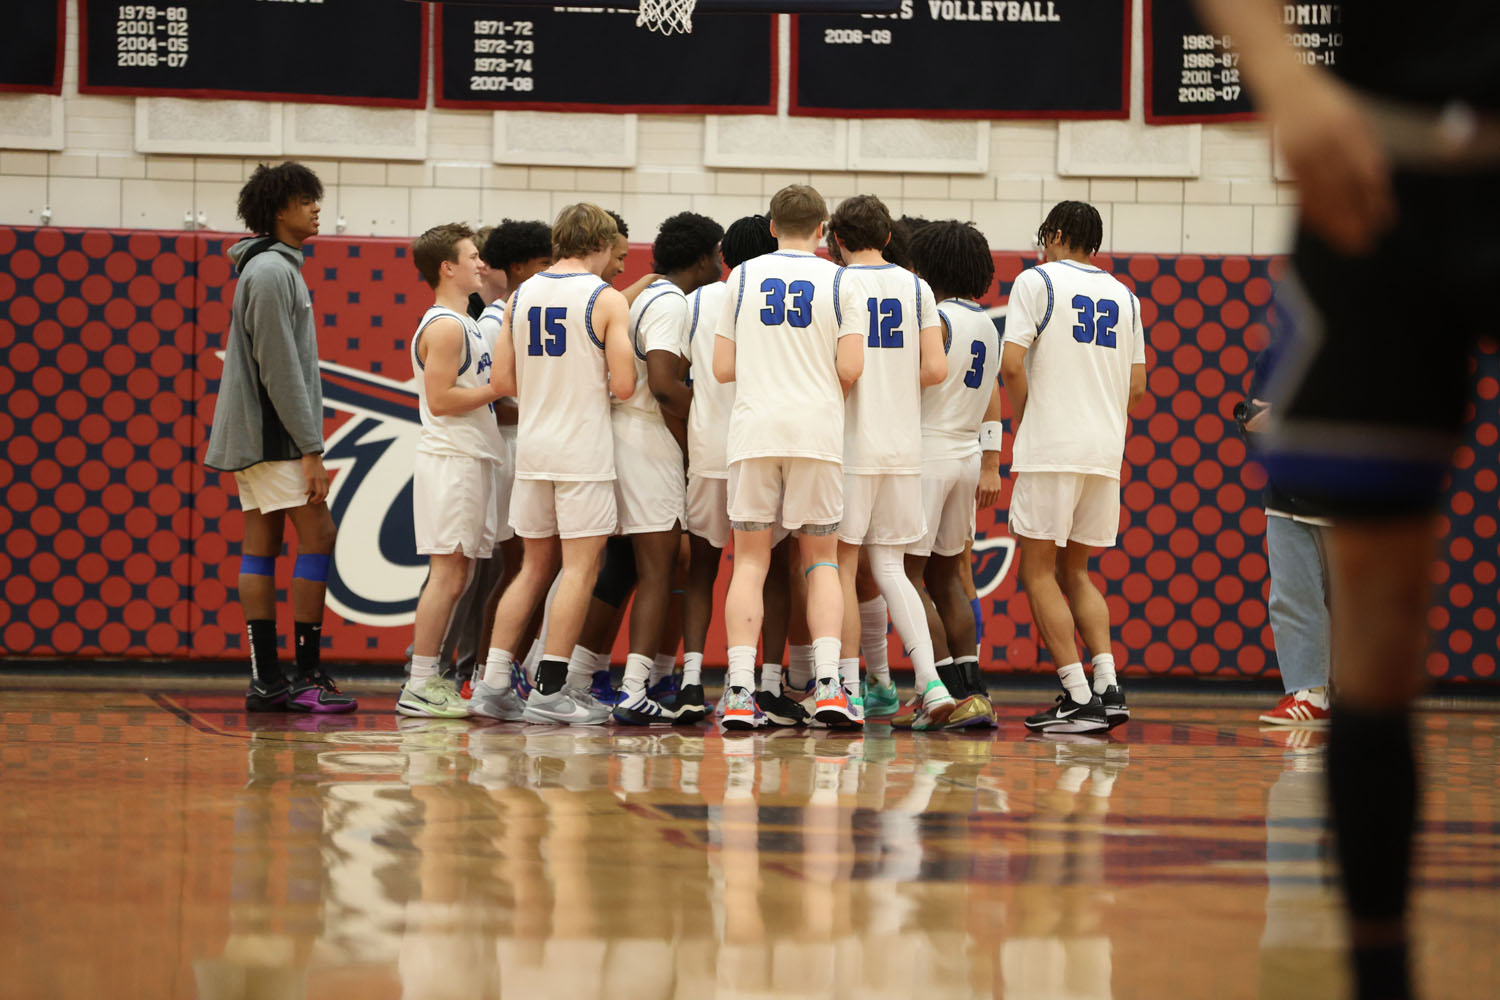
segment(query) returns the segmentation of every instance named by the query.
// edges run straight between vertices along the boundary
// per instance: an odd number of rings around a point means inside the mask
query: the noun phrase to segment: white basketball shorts
[[[722,549],[727,546],[731,537],[731,528],[728,512],[728,481],[724,478],[715,478],[690,475],[687,484],[686,509],[686,525],[689,532],[703,538],[716,548]]]
[[[579,537],[614,534],[617,526],[617,513],[613,480],[559,481],[519,478],[515,480],[511,499],[510,522],[516,534],[524,538],[543,538],[555,536],[565,539]]]
[[[265,514],[308,504],[307,482],[299,459],[262,462],[233,473],[238,486],[241,508],[246,511],[257,510]]]
[[[921,474],[875,475],[849,473],[844,476],[844,514],[839,530],[839,541],[857,545],[908,545],[921,539],[925,533],[926,525],[923,507]]]
[[[732,526],[749,524],[771,526],[779,523],[789,530],[800,530],[807,534],[834,534],[843,515],[843,477],[840,463],[806,458],[766,457],[740,460],[730,465],[728,477],[728,511]]]
[[[633,534],[665,531],[686,520],[686,478],[682,449],[662,421],[616,409],[612,417],[616,477],[615,488],[620,534]]]
[[[1012,534],[1027,538],[1052,540],[1059,548],[1074,542],[1095,547],[1110,547],[1115,544],[1120,514],[1120,481],[1114,478],[1090,473],[1044,472],[1017,472],[1009,509],[1008,524]]]
[[[426,555],[460,552],[470,559],[489,558],[498,542],[501,530],[495,499],[497,463],[471,457],[417,452],[413,466],[413,508],[414,530],[418,553]]]
[[[926,531],[923,538],[907,547],[907,553],[926,557],[934,554],[947,557],[961,553],[975,532],[976,494],[981,467],[981,456],[976,454],[966,458],[942,459],[924,462],[922,476],[922,498],[926,521]]]

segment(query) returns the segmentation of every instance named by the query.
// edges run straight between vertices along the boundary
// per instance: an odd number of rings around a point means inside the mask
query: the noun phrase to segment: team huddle
[[[1023,372],[1008,382],[1018,416],[1033,402],[1016,445],[1014,530],[1064,554],[1049,572],[1078,612],[1078,626],[1094,655],[1094,691],[1075,659],[1059,659],[1066,695],[1028,724],[1067,731],[1100,730],[1129,717],[1109,655],[1107,609],[1101,627],[1082,588],[1088,548],[1113,544],[1119,509],[1118,477],[1134,368],[1143,381],[1144,348],[1136,299],[1105,272],[1074,260],[1045,265],[1017,284],[1005,346],[978,300],[994,278],[986,240],[970,223],[925,222],[892,246],[897,224],[875,196],[847,198],[830,217],[817,191],[794,184],[771,199],[769,216],[740,219],[726,233],[710,218],[686,212],[664,221],[653,245],[654,274],[623,293],[604,280],[617,258],[618,219],[592,203],[567,206],[551,226],[552,258],[472,321],[464,307],[481,288],[481,248],[464,225],[438,226],[416,239],[412,257],[436,296],[411,343],[423,428],[413,475],[417,547],[434,566],[418,607],[410,675],[396,706],[400,714],[565,724],[697,724],[714,711],[726,731],[809,724],[853,729],[869,718],[919,730],[995,725],[978,666],[977,625],[963,585],[977,502],[998,498],[1002,359],[1014,351]],[[475,565],[514,532],[524,553],[497,598],[486,660],[467,686],[439,671],[439,644]],[[716,707],[706,702],[700,673],[721,554],[733,539],[733,568],[724,605],[729,672]],[[915,691],[903,706],[889,675],[886,621],[893,623],[915,672]],[[631,591],[627,661],[618,691],[608,681],[609,652]],[[1038,621],[1055,659],[1073,638],[1051,635],[1055,607]],[[496,407],[515,407],[513,449],[502,435]],[[1062,357],[1067,342],[1096,348],[1081,359]],[[1084,393],[1056,392],[1060,381],[1082,384]],[[1067,310],[1078,326],[1051,322]]]
[[[1099,213],[1084,202],[1059,203],[1037,231],[1043,263],[1020,274],[1011,291],[1004,343],[980,301],[995,278],[987,240],[970,222],[895,220],[876,196],[845,198],[832,215],[814,188],[792,184],[772,197],[768,211],[728,226],[689,211],[664,220],[652,245],[653,272],[624,291],[612,287],[628,251],[624,220],[589,202],[566,206],[551,225],[507,221],[480,239],[464,224],[439,225],[414,240],[410,255],[434,297],[409,343],[422,427],[413,467],[414,536],[431,569],[417,605],[409,667],[395,710],[403,715],[563,724],[692,725],[714,715],[726,731],[806,725],[854,729],[873,719],[921,731],[996,725],[977,657],[982,624],[969,573],[977,507],[1000,498],[1003,393],[1009,395],[1015,436],[1009,521],[1033,618],[1065,689],[1052,707],[1025,720],[1032,729],[1091,733],[1129,718],[1111,655],[1109,608],[1087,573],[1092,550],[1115,544],[1127,412],[1146,388],[1139,300],[1089,259],[1103,239]],[[326,512],[317,385],[294,363],[316,345],[309,325],[266,320],[256,297],[302,295],[300,242],[317,232],[318,181],[305,168],[292,163],[257,174],[242,195],[242,213],[261,237],[230,250],[242,270],[208,464],[236,473],[247,525],[240,586],[253,655],[248,710],[354,711],[318,663],[321,599],[335,532]],[[283,672],[276,664],[273,568],[285,510],[298,530],[295,667]],[[701,673],[719,569],[732,540],[732,568],[723,607],[729,669],[716,704],[705,699]],[[916,687],[903,704],[891,679],[887,643],[892,624],[914,671]],[[630,649],[618,689],[608,666],[622,623]],[[447,654],[468,635],[473,676],[456,676]],[[267,366],[278,359],[300,386],[269,391]],[[1093,656],[1085,672],[1076,636]]]

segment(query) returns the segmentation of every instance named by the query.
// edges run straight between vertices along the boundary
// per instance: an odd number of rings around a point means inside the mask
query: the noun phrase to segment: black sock
[[[967,689],[966,683],[956,663],[938,664],[935,669],[939,677],[950,694],[956,699],[966,698],[970,693]]]
[[[536,673],[535,687],[541,694],[548,695],[561,691],[566,683],[567,677],[568,661],[564,659],[543,657],[539,662]]]
[[[970,694],[977,694],[988,697],[988,693],[981,676],[977,657],[966,657],[956,659],[954,664]]]
[[[294,622],[294,637],[297,674],[304,678],[310,677],[320,671],[320,653],[321,623]]]
[[[259,682],[267,686],[276,686],[282,678],[278,660],[276,622],[272,620],[250,620],[246,622],[250,646],[251,674],[252,682]]]
[[[1401,929],[1406,912],[1418,796],[1416,766],[1409,715],[1406,711],[1374,712],[1337,704],[1332,713],[1327,759],[1330,817],[1340,869],[1340,878],[1355,935],[1354,964],[1357,998],[1401,998],[1411,995],[1406,943]]]

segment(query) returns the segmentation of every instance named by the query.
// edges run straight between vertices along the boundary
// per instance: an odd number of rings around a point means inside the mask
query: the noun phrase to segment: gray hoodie
[[[269,236],[243,239],[227,252],[240,274],[234,296],[222,376],[204,463],[211,468],[234,472],[264,461],[292,460],[323,451],[322,418],[323,404],[311,296],[300,271],[303,253]]]

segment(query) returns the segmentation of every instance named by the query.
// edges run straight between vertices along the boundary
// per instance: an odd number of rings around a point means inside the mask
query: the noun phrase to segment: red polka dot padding
[[[0,228],[0,495],[0,580],[0,640],[7,655],[241,657],[244,626],[234,597],[242,523],[232,477],[206,471],[200,461],[211,418],[234,281],[225,250],[235,238],[218,235]],[[1270,259],[1103,255],[1098,259],[1140,295],[1149,342],[1150,386],[1127,444],[1119,545],[1098,558],[1096,576],[1110,604],[1118,658],[1134,673],[1253,676],[1276,669],[1265,605],[1267,574],[1258,478],[1229,416],[1268,337],[1263,318],[1275,275]],[[1500,364],[1490,345],[1477,360],[1477,418],[1457,461],[1441,559],[1434,566],[1433,642],[1427,665],[1435,678],[1494,682],[1495,674],[1500,440],[1494,419]],[[410,377],[406,342],[428,299],[400,240],[323,238],[311,243],[304,274],[312,291],[323,361],[400,381]],[[980,584],[989,583],[985,661],[991,668],[1029,670],[1038,663],[1038,641],[1013,566],[996,582],[1003,561],[990,548],[975,562]],[[324,632],[328,657],[397,661],[410,638],[410,628],[361,625],[330,612]],[[410,546],[409,492],[399,493],[384,523],[358,536],[400,566],[419,564]],[[380,387],[347,387],[343,393],[364,392],[373,411],[403,415],[408,404]],[[980,534],[991,541],[1003,537],[1009,479],[998,511],[980,512]],[[999,254],[999,305],[1027,260],[1020,255]],[[331,405],[326,426],[330,435],[356,418]],[[282,558],[276,572],[282,600],[290,583],[291,559]],[[723,637],[716,619],[709,659],[722,656]],[[330,400],[337,375],[324,375]],[[637,271],[650,254],[632,254]],[[350,453],[364,446],[350,433]]]

